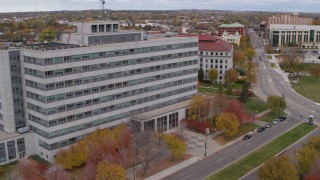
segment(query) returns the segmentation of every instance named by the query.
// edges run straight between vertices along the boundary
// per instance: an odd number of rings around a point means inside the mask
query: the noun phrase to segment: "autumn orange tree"
[[[176,160],[180,159],[182,157],[186,150],[186,143],[177,136],[178,135],[172,134],[164,134],[163,137],[163,139],[166,145],[171,152],[173,161]]]
[[[124,165],[126,160],[122,160],[127,158],[127,154],[123,151],[127,151],[131,142],[131,134],[129,129],[124,123],[115,128],[111,131],[107,129],[98,129],[86,137],[81,141],[71,146],[67,149],[63,149],[58,152],[55,159],[55,163],[65,169],[71,169],[81,166],[87,162],[94,163],[96,164],[103,159],[107,159],[113,162],[117,162],[121,161]]]
[[[96,179],[97,180],[125,180],[126,178],[126,174],[124,168],[120,165],[115,164],[111,164],[111,163],[105,160],[105,161],[100,162],[97,168]]]
[[[288,156],[284,155],[282,155],[277,159],[274,157],[271,158],[265,162],[263,166],[259,168],[258,174],[258,178],[264,180],[275,180],[284,179],[297,180],[299,179],[297,170],[294,164],[289,160]]]
[[[313,148],[306,146],[296,151],[295,152],[295,156],[297,163],[299,171],[300,174],[303,175],[307,174],[310,170],[315,161],[316,157],[319,155],[317,151]]]
[[[189,113],[189,117],[194,120],[202,121],[208,116],[209,104],[208,99],[204,96],[200,94],[196,94],[198,95],[193,96],[190,103],[190,107],[188,113]]]
[[[236,116],[232,113],[223,113],[217,117],[216,124],[217,128],[223,131],[226,135],[231,136],[236,135],[238,132],[240,124],[239,121]]]
[[[225,76],[224,74],[225,82],[228,83],[235,83],[237,81],[238,77],[238,72],[236,70],[232,69],[229,69],[225,71]]]
[[[320,66],[316,66],[318,65],[311,67],[309,71],[312,76],[316,78],[319,78],[320,76]]]

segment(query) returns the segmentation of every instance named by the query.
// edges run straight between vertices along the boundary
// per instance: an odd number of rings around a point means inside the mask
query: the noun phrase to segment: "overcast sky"
[[[106,0],[106,8],[114,10],[165,10],[188,9],[198,9],[221,10],[240,10],[263,11],[276,11],[299,12],[320,12],[320,0]],[[0,0],[0,12],[15,12],[38,11],[73,10],[100,9],[100,0]]]

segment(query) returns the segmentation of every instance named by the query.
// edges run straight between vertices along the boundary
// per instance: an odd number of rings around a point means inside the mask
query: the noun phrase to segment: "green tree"
[[[233,95],[233,90],[232,85],[228,84],[230,85],[227,85],[226,90],[226,95],[230,96],[229,97]]]
[[[97,180],[125,180],[126,178],[126,174],[124,169],[122,166],[114,164],[112,164],[105,160],[105,161],[100,162],[97,168],[96,179]]]
[[[277,111],[280,115],[280,112],[284,110],[286,107],[286,102],[284,98],[279,96],[268,96],[267,101],[267,103],[270,109],[273,113],[277,113]]]
[[[225,82],[228,83],[235,83],[238,79],[238,72],[236,70],[232,69],[229,69],[225,71],[225,76],[224,74]]]
[[[222,114],[218,116],[216,120],[216,124],[217,128],[223,131],[226,135],[231,136],[236,135],[238,132],[240,124],[239,121],[236,116],[232,113],[222,113]]]
[[[315,160],[318,155],[318,152],[314,149],[306,146],[300,149],[295,152],[295,156],[297,163],[299,171],[300,174],[303,175],[307,174],[310,170],[311,166],[314,164]]]
[[[174,161],[180,159],[186,151],[186,143],[180,139],[177,135],[173,134],[164,134],[163,137],[163,139],[166,145],[170,151],[172,155],[172,160]]]
[[[258,178],[262,180],[280,180],[278,179],[287,180],[298,180],[297,170],[293,163],[289,160],[288,156],[284,155],[282,155],[277,159],[274,157],[271,158],[265,162],[263,166],[259,168],[258,174]]]
[[[45,41],[49,42],[53,41],[56,37],[56,31],[54,29],[48,28],[49,29],[45,29],[40,33],[39,40],[43,42]]]
[[[198,78],[199,82],[203,82],[204,78],[204,72],[202,68],[201,67],[198,71]]]
[[[240,96],[239,98],[240,102],[245,103],[247,102],[249,95],[248,96],[249,88],[249,82],[245,81],[243,85],[243,87],[241,91]]]
[[[219,83],[218,86],[218,94],[223,94],[224,90],[224,88],[223,84]]]
[[[208,78],[213,84],[213,80],[214,82],[218,77],[218,73],[217,69],[213,68],[209,70],[208,74]]]

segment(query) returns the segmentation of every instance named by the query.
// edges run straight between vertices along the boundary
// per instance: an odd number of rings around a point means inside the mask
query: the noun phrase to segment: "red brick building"
[[[225,31],[230,34],[234,34],[233,35],[237,32],[241,35],[245,34],[245,26],[241,24],[237,23],[232,23],[234,24],[223,24],[219,26],[218,31],[218,36],[222,36],[222,35],[224,32]]]

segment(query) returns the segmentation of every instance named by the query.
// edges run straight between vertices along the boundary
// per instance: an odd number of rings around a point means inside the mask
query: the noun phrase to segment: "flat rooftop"
[[[74,48],[78,48],[82,46],[71,44],[67,44],[60,42],[49,42],[47,43],[43,43],[29,44],[23,48],[26,48],[24,49],[38,50],[47,51],[52,50],[65,49]]]
[[[26,135],[26,134],[31,133],[33,132],[30,131],[26,133],[21,134],[17,133],[7,133],[1,130],[0,131],[0,141],[13,138]]]
[[[120,43],[115,43],[109,44],[111,43],[99,44],[85,46],[81,46],[72,44],[68,44],[60,42],[39,43],[35,44],[30,44],[26,46],[22,47],[22,48],[27,50],[42,51],[52,51],[65,49],[80,48],[92,47],[103,46],[112,46],[118,44],[138,43],[145,42],[149,42],[166,41],[170,40],[172,41],[177,40],[183,38],[196,39],[197,41],[197,37],[161,37],[157,38],[153,38],[141,41],[126,42]]]
[[[318,25],[298,25],[282,24],[270,24],[270,29],[288,30],[320,30],[320,26]]]

